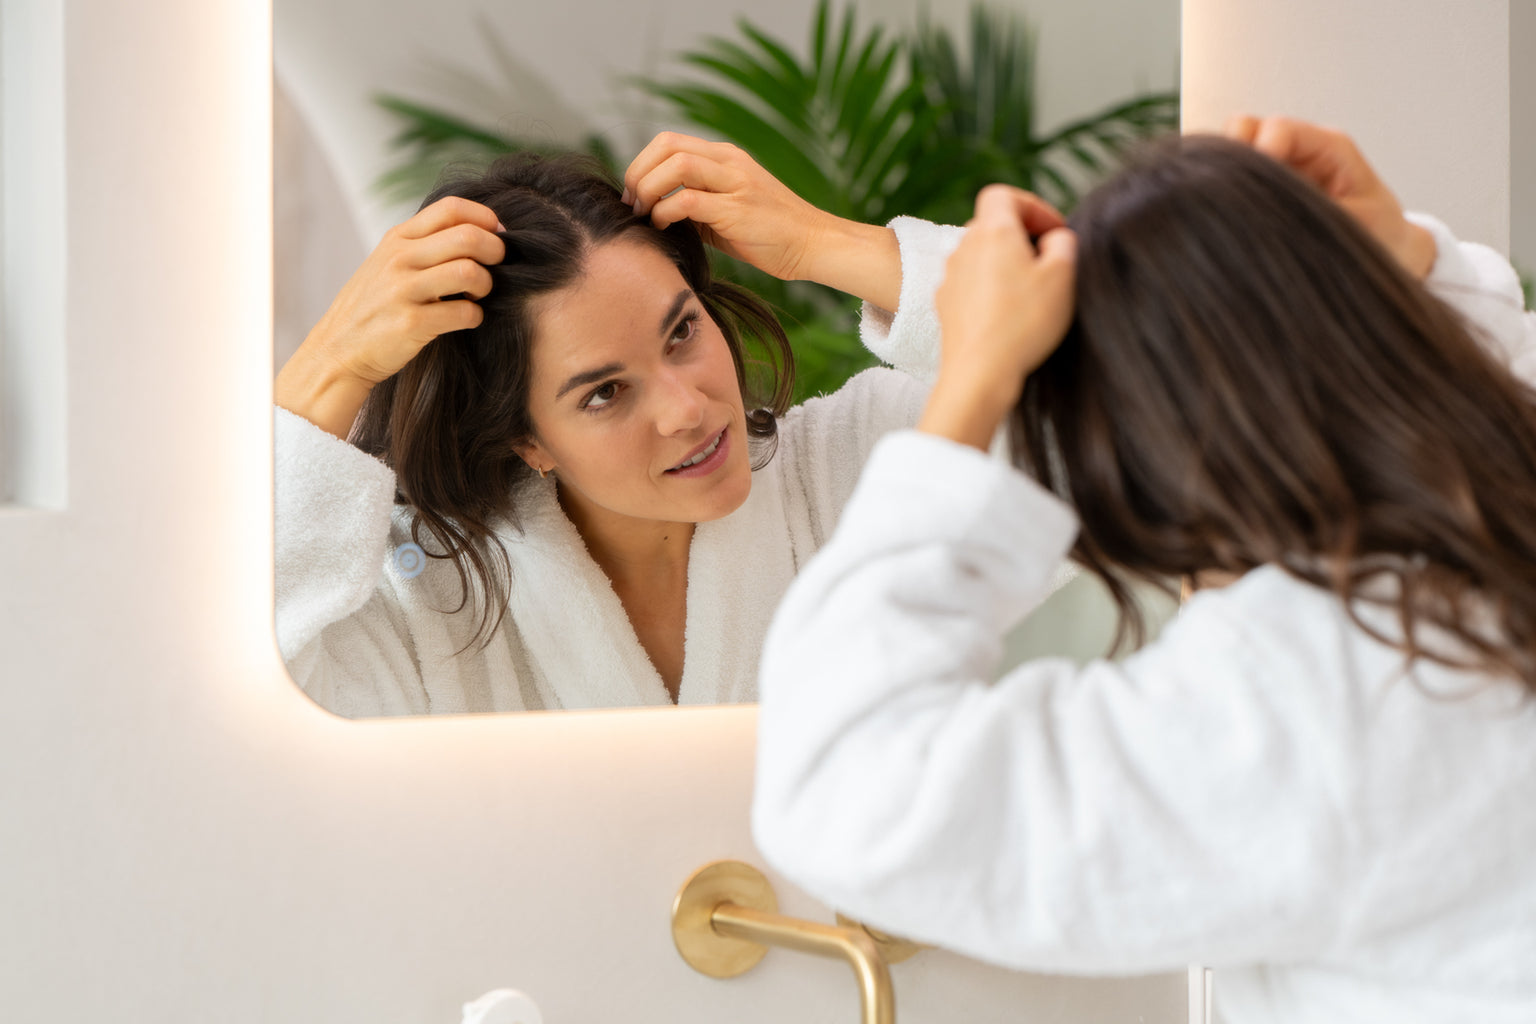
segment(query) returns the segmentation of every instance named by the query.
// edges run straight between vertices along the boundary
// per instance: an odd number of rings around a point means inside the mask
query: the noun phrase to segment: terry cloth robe
[[[839,910],[880,929],[1013,968],[1071,974],[1126,975],[1215,966],[1215,1010],[1226,1024],[1531,1024],[1536,1011],[1536,705],[1514,681],[1420,661],[1407,679],[1402,652],[1371,638],[1332,594],[1269,566],[1192,599],[1158,640],[1119,663],[1035,659],[992,681],[1003,631],[1038,601],[1078,526],[1072,510],[1015,469],[940,438],[903,430],[880,441],[833,538],[792,584],[765,644],[753,828],[760,851],[787,878]],[[1459,246],[1442,226],[1418,218],[1435,232],[1439,252],[1428,286],[1461,311],[1523,380],[1536,380],[1536,326],[1507,262],[1483,246]],[[1394,608],[1361,604],[1358,612],[1386,636],[1401,635]]]
[[[280,649],[295,680],[322,706],[347,717],[411,714],[668,705],[672,702],[609,583],[556,501],[554,480],[527,479],[513,496],[521,530],[507,523],[496,532],[512,564],[507,613],[483,650],[472,643],[478,617],[471,608],[450,615],[462,598],[460,579],[451,559],[427,558],[420,575],[409,575],[412,509],[394,504],[395,478],[388,466],[291,413],[276,409],[276,623]],[[684,665],[679,704],[754,702],[761,641],[780,596],[801,565],[828,537],[877,438],[916,421],[937,365],[938,325],[931,299],[961,231],[900,217],[893,222],[901,252],[903,281],[896,314],[866,305],[860,331],[866,346],[904,372],[880,367],[859,374],[833,395],[813,399],[782,416],[773,460],[755,473],[748,501],[725,518],[697,525],[690,549]]]

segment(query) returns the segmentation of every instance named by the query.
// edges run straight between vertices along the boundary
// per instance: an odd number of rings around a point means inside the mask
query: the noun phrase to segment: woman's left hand
[[[656,136],[630,164],[624,175],[625,197],[639,216],[648,214],[659,229],[684,219],[697,223],[707,244],[785,281],[803,278],[806,261],[819,235],[835,218],[806,202],[757,164],[747,153],[732,144],[711,142],[678,133],[664,132]]]
[[[1239,115],[1228,120],[1223,134],[1248,145],[1289,167],[1314,184],[1352,216],[1389,251],[1399,264],[1417,279],[1423,280],[1432,268],[1437,253],[1434,239],[1425,229],[1407,220],[1398,198],[1378,176],[1351,137],[1338,131],[1288,117]]]
[[[625,197],[638,215],[648,214],[659,229],[685,219],[695,222],[707,244],[783,280],[807,280],[833,288],[894,311],[901,285],[900,255],[893,231],[884,227],[858,223],[818,209],[786,187],[745,152],[731,144],[710,142],[683,134],[662,132],[632,161],[624,176]]]
[[[1020,397],[1026,376],[1042,363],[1061,341],[1072,319],[1077,239],[1036,196],[1015,188],[994,184],[980,191],[968,230],[946,265],[945,278],[935,298],[943,339],[939,376],[918,429],[986,449],[998,426]],[[1038,248],[1030,242],[1030,231],[1041,231]]]

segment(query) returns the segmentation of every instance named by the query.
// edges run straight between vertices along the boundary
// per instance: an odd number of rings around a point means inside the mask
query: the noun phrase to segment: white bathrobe
[[[497,532],[511,563],[510,600],[500,626],[483,649],[471,643],[478,620],[473,603],[455,615],[462,589],[452,560],[432,558],[414,579],[401,572],[394,553],[410,539],[411,511],[394,504],[395,478],[389,467],[293,414],[276,410],[276,495],[277,631],[280,649],[295,680],[322,706],[347,717],[410,714],[663,705],[672,703],[613,589],[557,503],[553,480],[529,479],[514,495],[522,532],[509,525]],[[936,365],[939,333],[931,296],[960,231],[903,218],[894,222],[902,256],[903,284],[896,315],[866,306],[860,333],[873,352],[901,370],[866,370],[833,395],[811,400],[780,419],[776,455],[756,473],[744,506],[720,520],[698,524],[690,547],[684,661],[679,704],[753,702],[762,637],[780,596],[802,564],[828,538],[871,447],[885,432],[915,424]]]
[[[1004,631],[1039,601],[1078,527],[1071,510],[1024,475],[976,451],[914,431],[900,431],[879,443],[833,538],[790,587],[765,646],[753,825],[760,850],[787,877],[840,910],[882,929],[1019,969],[1121,975],[1215,965],[1216,1008],[1227,1024],[1530,1024],[1536,1020],[1536,706],[1514,684],[1422,661],[1407,681],[1401,653],[1367,636],[1332,595],[1267,566],[1225,588],[1198,594],[1157,641],[1120,663],[1033,660],[992,683]],[[1491,249],[1458,245],[1443,227],[1424,218],[1440,248],[1429,286],[1484,328],[1518,375],[1536,380],[1536,317],[1525,313],[1515,274]],[[1390,611],[1364,607],[1361,614],[1389,636],[1398,628]]]

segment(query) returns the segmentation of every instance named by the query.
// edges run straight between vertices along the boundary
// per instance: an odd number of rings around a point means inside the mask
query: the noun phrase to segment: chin
[[[726,517],[741,507],[750,495],[752,480],[750,465],[743,460],[739,465],[733,465],[726,470],[729,476],[719,481],[708,497],[708,506],[690,519],[695,522],[708,522]]]

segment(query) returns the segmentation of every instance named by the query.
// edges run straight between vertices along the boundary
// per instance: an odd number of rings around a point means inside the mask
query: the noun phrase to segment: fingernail
[[[634,198],[630,190],[626,186],[621,196],[621,203],[632,206],[634,202]]]
[[[496,231],[499,233],[505,234],[507,230],[503,224],[498,219],[496,227]]]

